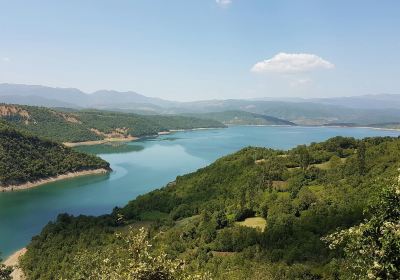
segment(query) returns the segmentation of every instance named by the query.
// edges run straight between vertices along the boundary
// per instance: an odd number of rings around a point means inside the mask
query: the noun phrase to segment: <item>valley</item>
[[[16,250],[28,244],[31,237],[39,233],[41,229],[47,222],[56,218],[58,214],[65,212],[77,215],[102,215],[111,212],[115,206],[122,207],[130,200],[175,180],[177,175],[183,175],[206,166],[219,158],[249,145],[263,147],[269,147],[282,150],[289,149],[299,144],[323,141],[336,135],[353,136],[359,138],[382,135],[393,136],[399,135],[394,131],[380,131],[368,129],[285,127],[270,127],[235,126],[222,129],[177,132],[173,133],[116,146],[104,145],[81,147],[78,150],[96,154],[108,162],[113,171],[110,175],[78,178],[52,183],[33,189],[20,192],[0,193],[0,220],[4,221],[3,226],[0,230],[0,247],[6,256]],[[140,214],[143,218],[152,220],[167,216],[159,210]],[[16,235],[15,228],[26,228]],[[131,218],[126,214],[126,220]]]

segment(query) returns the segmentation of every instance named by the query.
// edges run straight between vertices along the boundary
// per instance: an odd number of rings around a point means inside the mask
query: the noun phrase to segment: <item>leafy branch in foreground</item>
[[[127,233],[117,233],[115,243],[103,249],[92,251],[85,250],[79,253],[75,256],[73,265],[74,269],[71,270],[72,275],[67,275],[66,279],[97,279],[117,280],[121,279],[132,280],[208,280],[212,278],[208,273],[200,274],[189,272],[184,262],[178,259],[173,260],[169,259],[165,253],[159,253],[151,252],[150,248],[152,247],[147,237],[148,235],[147,231],[143,228],[137,231],[130,228]]]
[[[350,279],[400,279],[400,182],[384,189],[380,194],[377,201],[368,209],[368,214],[370,214],[370,218],[356,226],[336,232],[322,239],[329,243],[329,248],[334,249],[344,245],[345,260],[344,263]]]
[[[0,259],[0,280],[9,280],[13,279],[11,278],[12,268],[3,264],[1,258]]]

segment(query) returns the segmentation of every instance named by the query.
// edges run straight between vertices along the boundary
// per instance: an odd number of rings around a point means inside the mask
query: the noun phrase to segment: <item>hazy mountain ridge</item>
[[[243,111],[277,118],[302,125],[322,125],[334,123],[354,123],[358,125],[362,125],[399,122],[400,118],[400,95],[392,94],[364,95],[364,96],[304,99],[300,98],[269,98],[247,99],[207,100],[187,102],[170,101],[158,98],[148,97],[132,91],[122,92],[111,90],[100,90],[90,94],[74,88],[57,88],[16,84],[0,84],[0,102],[28,105],[53,107],[76,108],[91,108],[145,114],[184,114],[193,113],[197,114],[230,111]]]
[[[109,90],[100,90],[93,93],[86,93],[78,89],[72,88],[58,88],[35,85],[11,84],[0,84],[0,101],[3,102],[9,103],[10,96],[16,97],[18,96],[28,98],[25,102],[29,104],[20,104],[23,105],[39,105],[44,106],[44,103],[53,104],[57,107],[90,108],[96,108],[111,107],[115,104],[135,104],[152,104],[158,106],[165,106],[169,104],[174,104],[174,102],[165,100],[158,98],[147,97],[132,91],[124,92]],[[21,102],[25,101],[21,98]]]

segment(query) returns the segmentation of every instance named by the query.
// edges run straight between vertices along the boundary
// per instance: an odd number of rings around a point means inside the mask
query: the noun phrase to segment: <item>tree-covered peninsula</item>
[[[15,130],[0,122],[0,191],[16,189],[27,183],[34,184],[48,179],[67,175],[73,176],[72,173],[83,174],[87,174],[99,171],[103,173],[110,170],[109,164],[97,156],[81,153],[68,148],[61,144],[39,138],[26,133]]]
[[[111,279],[319,279],[398,279],[400,247],[399,227],[400,215],[400,193],[397,181],[400,167],[400,139],[385,137],[360,139],[336,137],[323,142],[300,146],[288,151],[249,147],[222,158],[212,164],[193,173],[178,177],[165,187],[140,196],[121,208],[115,208],[111,214],[98,217],[60,215],[56,221],[48,224],[39,235],[33,238],[21,263],[28,279],[97,279],[100,270],[106,272]],[[143,256],[138,249],[141,244],[149,244]],[[168,278],[144,278],[139,275],[161,275]]]

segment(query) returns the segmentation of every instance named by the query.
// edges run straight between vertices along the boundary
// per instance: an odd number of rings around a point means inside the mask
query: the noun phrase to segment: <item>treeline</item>
[[[295,126],[296,124],[292,122],[282,119],[266,115],[253,113],[245,111],[235,110],[229,110],[221,112],[200,113],[184,114],[190,116],[197,117],[195,118],[212,119],[221,122],[228,125],[276,125]]]
[[[370,273],[374,275],[387,275],[383,279],[395,279],[398,275],[398,260],[400,240],[396,234],[396,223],[399,219],[400,190],[382,198],[377,204],[386,206],[377,211],[363,212],[374,198],[397,178],[400,165],[400,139],[385,137],[360,139],[336,137],[324,142],[298,147],[288,151],[249,147],[218,160],[214,163],[193,173],[177,177],[176,181],[163,188],[138,197],[123,208],[115,208],[112,214],[99,217],[74,217],[64,214],[44,228],[41,234],[33,239],[23,260],[22,265],[29,279],[48,279],[61,278],[74,270],[74,256],[80,252],[101,250],[111,245],[115,233],[124,234],[128,225],[149,227],[149,235],[154,241],[153,251],[165,251],[169,257],[184,259],[193,271],[208,271],[217,279],[363,279]],[[365,241],[367,249],[370,241],[376,238],[375,250],[380,250],[384,243],[387,254],[377,261],[365,257],[362,265],[356,260],[358,253],[351,255],[346,247],[339,245],[336,250],[330,250],[326,240],[332,240],[337,245],[345,241],[326,237],[340,229],[345,229],[359,224],[364,219],[369,219],[374,227],[367,231],[376,230],[376,234]],[[251,217],[265,218],[266,226],[264,231],[237,223]],[[389,220],[394,232],[382,233],[377,225],[386,225]],[[356,244],[364,244],[361,235],[350,248],[357,248]],[[383,241],[390,234],[389,245]],[[356,271],[349,271],[353,261]],[[349,261],[345,256],[354,256]],[[374,213],[381,213],[377,219]]]
[[[9,127],[3,123],[0,123],[0,192],[2,187],[10,185],[17,185],[72,172],[104,168],[105,169],[110,169],[109,164],[105,161],[94,155],[89,155],[75,151],[60,144],[42,139],[28,134],[19,132]]]
[[[40,107],[0,104],[0,118],[8,122],[10,126],[54,141],[63,142],[80,142],[98,140],[104,139],[108,133],[110,137],[122,137],[133,136],[138,137],[142,136],[155,135],[159,132],[179,129],[210,128],[224,127],[223,123],[213,120],[201,119],[192,117],[156,115],[152,116],[104,111],[94,110],[79,111],[67,110],[63,111]]]

